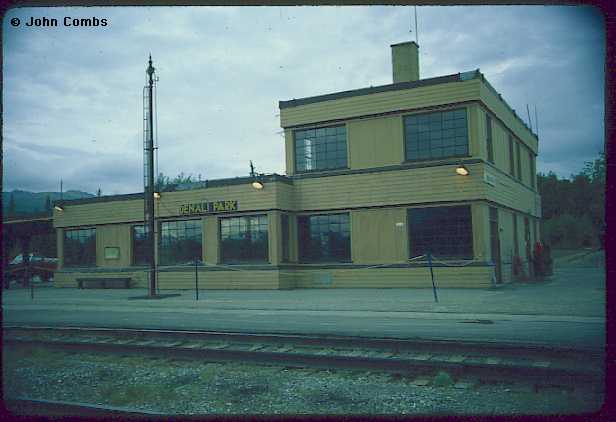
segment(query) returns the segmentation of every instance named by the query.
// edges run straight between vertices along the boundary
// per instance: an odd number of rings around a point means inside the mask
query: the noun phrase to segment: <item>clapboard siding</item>
[[[238,185],[172,192],[163,192],[156,204],[156,215],[160,218],[179,216],[179,209],[182,204],[207,201],[232,200],[238,200],[238,212],[271,209],[276,206],[279,195],[278,190],[280,185],[289,186],[280,182],[268,182],[264,190],[255,190],[249,183]],[[63,227],[107,224],[138,221],[143,221],[143,199],[121,200],[83,204],[73,204],[67,203],[63,212],[54,211],[54,227]],[[289,190],[283,188],[283,192],[288,194]]]
[[[453,82],[423,87],[394,91],[377,93],[326,101],[280,109],[281,127],[286,128],[293,126],[381,113],[409,109],[461,102],[479,99],[479,91],[480,81],[476,79],[463,82]]]
[[[489,87],[484,82],[480,86],[480,96],[481,100],[493,114],[497,116],[511,132],[536,154],[538,151],[538,140],[530,131],[509,109]]]
[[[487,199],[505,206],[533,216],[540,216],[539,211],[535,203],[536,193],[529,188],[521,184],[517,181],[486,166],[485,170],[495,178],[495,186],[486,185],[486,191]]]
[[[419,203],[443,201],[461,201],[471,199],[480,199],[484,194],[482,164],[467,165],[471,174],[467,177],[461,177],[455,174],[455,165],[410,169],[397,171],[336,176],[304,179],[296,180],[295,205],[294,209],[298,211],[334,208],[344,208]]]
[[[429,267],[421,267],[419,268],[395,268],[334,270],[326,271],[318,271],[298,270],[295,279],[295,288],[432,288]],[[487,288],[491,286],[493,267],[487,266],[485,267],[464,267],[460,268],[448,267],[434,268],[435,281],[438,287],[449,288]]]

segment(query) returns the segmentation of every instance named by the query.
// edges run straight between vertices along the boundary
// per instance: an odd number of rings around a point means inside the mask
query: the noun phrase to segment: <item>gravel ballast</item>
[[[231,363],[213,363],[163,358],[148,358],[107,354],[60,352],[22,346],[3,349],[3,389],[5,397],[23,397],[125,407],[168,414],[348,414],[393,415],[416,414],[427,415],[466,414],[577,414],[597,411],[602,406],[603,394],[598,391],[550,389],[536,391],[526,386],[499,384],[472,384],[465,388],[456,388],[454,380],[434,383],[434,374],[423,374],[430,382],[424,386],[414,385],[418,375],[404,376],[365,371],[304,369]],[[437,380],[449,379],[441,373]]]

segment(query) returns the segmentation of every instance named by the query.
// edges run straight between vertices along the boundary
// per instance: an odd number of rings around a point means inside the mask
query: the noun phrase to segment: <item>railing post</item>
[[[198,261],[196,257],[195,260],[195,291],[196,299],[198,302],[199,298],[199,294],[198,279]]]
[[[428,262],[430,270],[434,299],[436,303],[438,303],[438,299],[437,292],[435,284],[434,277],[432,261],[432,256],[431,252],[428,252]]]

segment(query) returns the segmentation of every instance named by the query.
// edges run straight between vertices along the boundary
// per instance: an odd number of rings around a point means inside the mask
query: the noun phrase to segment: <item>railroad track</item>
[[[65,327],[3,326],[3,343],[8,346],[20,344],[56,349],[169,357],[218,362],[236,361],[292,367],[337,368],[386,371],[406,375],[427,373],[444,369],[456,379],[471,379],[483,382],[505,381],[513,383],[519,382],[532,385],[535,389],[543,387],[582,388],[602,388],[604,376],[604,365],[602,352],[510,344],[462,343],[458,342],[338,337],[322,337],[291,335],[273,335],[169,330],[148,330]]]

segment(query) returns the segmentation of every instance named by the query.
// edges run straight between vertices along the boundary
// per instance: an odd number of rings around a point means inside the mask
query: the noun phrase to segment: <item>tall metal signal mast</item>
[[[156,273],[155,250],[155,236],[154,193],[155,193],[154,178],[154,95],[154,87],[156,79],[154,76],[155,69],[152,64],[151,54],[149,60],[149,64],[146,72],[148,76],[148,81],[143,91],[144,119],[144,193],[144,223],[145,241],[149,266],[149,296],[152,297],[156,296]]]

